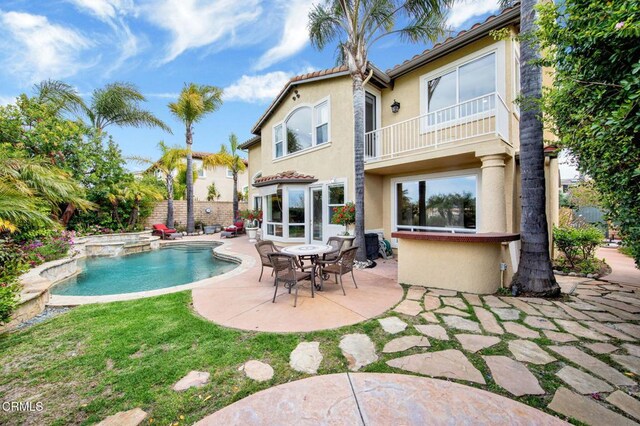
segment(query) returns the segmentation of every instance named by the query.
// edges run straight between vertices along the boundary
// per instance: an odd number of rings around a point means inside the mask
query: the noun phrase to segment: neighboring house
[[[214,153],[192,151],[193,164],[193,168],[197,173],[197,177],[194,182],[194,199],[197,201],[207,201],[209,187],[213,182],[220,196],[214,201],[233,202],[233,175],[227,168],[218,166],[213,168],[209,167],[203,168],[203,158]],[[245,170],[244,174],[239,172],[237,186],[238,190],[241,194],[245,194],[249,191],[248,182],[248,174]]]
[[[390,235],[398,230],[467,233],[519,232],[520,222],[519,109],[516,101],[519,91],[519,46],[515,38],[494,39],[490,31],[507,28],[514,37],[519,29],[519,9],[518,5],[490,18],[385,72],[371,66],[372,76],[366,87],[365,124],[365,217],[367,230],[383,231],[394,247],[398,244]],[[345,230],[342,226],[331,224],[332,208],[355,199],[354,168],[352,82],[345,66],[293,77],[251,129],[256,136],[241,145],[249,153],[250,205],[264,208],[263,237],[285,243],[320,242]],[[555,150],[545,150],[549,226],[557,222],[559,176]]]
[[[194,198],[198,201],[207,201],[208,191],[209,186],[214,183],[220,196],[216,201],[233,201],[233,176],[230,170],[224,167],[212,167],[203,168],[202,163],[202,159],[207,156],[214,154],[212,153],[195,151],[192,153],[194,170],[196,170],[198,174],[197,178],[194,183]],[[248,178],[248,174],[245,170],[244,174],[239,172],[237,185],[238,191],[242,194],[246,194],[249,188]]]

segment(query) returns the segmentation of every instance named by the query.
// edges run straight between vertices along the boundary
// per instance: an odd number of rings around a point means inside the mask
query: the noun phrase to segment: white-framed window
[[[206,176],[206,172],[203,165],[203,162],[199,160],[197,160],[193,162],[194,169],[195,168],[196,169],[198,178],[205,178]]]
[[[477,226],[479,198],[479,172],[475,171],[458,174],[442,174],[419,176],[396,179],[392,182],[394,210],[392,220],[393,228],[399,230],[423,231],[460,232],[476,232]]]
[[[328,195],[328,200],[327,204],[328,208],[328,215],[327,217],[329,225],[332,223],[332,218],[334,214],[334,208],[340,207],[345,205],[345,186],[342,182],[337,184],[332,184],[328,185],[327,189]]]
[[[262,197],[260,196],[254,196],[253,199],[253,209],[256,210],[261,210],[262,208]]]
[[[226,171],[226,177],[229,178],[233,178],[233,171],[231,169],[227,168]]]
[[[277,239],[299,241],[304,241],[306,234],[306,220],[307,214],[306,207],[307,203],[306,198],[306,186],[293,185],[295,186],[286,186],[277,189],[276,193],[265,196],[264,200],[266,213],[265,217],[266,219],[265,223],[266,235]]]
[[[282,189],[278,189],[275,194],[270,194],[265,197],[266,207],[266,231],[267,235],[278,237],[283,237],[283,204]]]
[[[324,144],[330,141],[330,98],[326,98],[313,105],[301,105],[290,112],[283,122],[274,125],[273,130],[273,158],[276,159]]]
[[[495,108],[496,97],[491,95],[497,91],[497,52],[491,52],[456,66],[426,80],[426,112],[429,113],[428,124],[433,125],[484,112]]]

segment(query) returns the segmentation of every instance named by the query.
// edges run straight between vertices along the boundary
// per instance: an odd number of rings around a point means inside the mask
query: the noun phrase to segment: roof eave
[[[452,52],[478,40],[486,36],[489,32],[503,27],[510,24],[520,23],[520,7],[513,7],[512,10],[507,11],[484,23],[478,27],[454,38],[450,41],[439,46],[429,51],[423,55],[413,60],[407,62],[391,70],[387,71],[387,74],[392,80],[410,72],[434,60]]]
[[[270,180],[263,182],[255,183],[251,185],[257,188],[267,186],[281,184],[305,184],[314,183],[318,181],[316,178],[312,179],[284,179],[276,179]]]

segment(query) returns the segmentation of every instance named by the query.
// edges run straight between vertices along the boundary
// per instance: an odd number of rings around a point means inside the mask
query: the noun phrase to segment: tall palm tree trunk
[[[169,172],[166,177],[167,197],[167,212],[166,225],[169,229],[174,227],[174,189],[172,171]]]
[[[238,218],[239,202],[238,198],[237,181],[238,180],[237,173],[236,171],[233,171],[233,217],[234,221]]]
[[[193,174],[192,170],[193,166],[192,155],[192,130],[190,125],[188,125],[186,131],[186,142],[187,146],[186,165],[186,187],[187,209],[187,233],[191,234],[195,232],[194,207],[193,184]]]
[[[365,232],[364,211],[364,193],[365,189],[364,166],[364,109],[365,95],[362,77],[358,72],[353,75],[353,97],[354,119],[354,159],[355,205],[356,209],[355,222],[355,243],[358,247],[356,258],[361,261],[366,261],[366,253],[364,233]]]
[[[542,92],[542,69],[532,62],[539,58],[538,45],[529,35],[535,27],[535,10],[536,0],[521,0],[521,31],[524,35],[521,46],[521,94],[524,100],[520,121],[520,157],[522,188],[521,247],[519,267],[512,284],[516,286],[516,291],[552,297],[560,294],[560,289],[554,277],[549,253],[545,190],[543,128],[539,103]]]

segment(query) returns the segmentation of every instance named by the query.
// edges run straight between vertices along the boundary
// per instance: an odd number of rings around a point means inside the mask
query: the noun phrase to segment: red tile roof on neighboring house
[[[205,157],[210,156],[216,154],[214,153],[198,151],[192,151],[192,158],[198,159],[202,159]],[[248,161],[245,159],[243,159],[245,166],[248,166]]]
[[[279,183],[312,183],[317,181],[316,177],[309,175],[301,174],[295,171],[286,171],[275,174],[276,175],[263,176],[255,179],[253,185],[256,187],[278,184]]]

